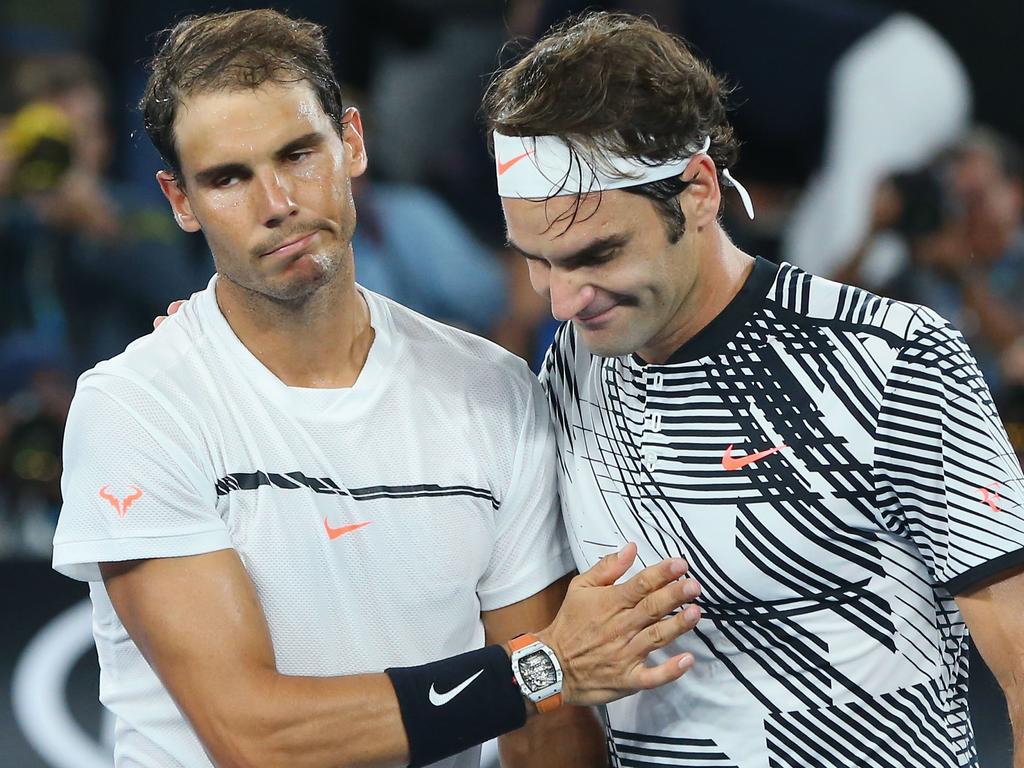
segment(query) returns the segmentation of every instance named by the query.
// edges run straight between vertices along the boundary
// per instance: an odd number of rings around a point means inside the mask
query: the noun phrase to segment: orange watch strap
[[[509,646],[512,651],[519,650],[539,640],[532,634],[527,633],[525,634],[521,634],[509,641]]]
[[[547,713],[559,708],[562,704],[562,696],[561,692],[535,703],[535,705],[540,713]]]

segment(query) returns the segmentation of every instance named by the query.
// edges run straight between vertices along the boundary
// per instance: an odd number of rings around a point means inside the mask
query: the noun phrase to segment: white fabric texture
[[[935,31],[913,16],[897,14],[852,46],[840,60],[832,77],[829,128],[822,166],[799,198],[783,241],[783,258],[814,273],[829,276],[850,256],[868,230],[876,187],[888,175],[920,166],[962,134],[971,112],[971,92],[968,76],[953,50]],[[877,257],[870,266],[873,278],[880,282],[893,275],[900,263],[879,264]]]
[[[416,665],[483,646],[481,613],[530,597],[573,568],[557,509],[554,446],[545,400],[526,364],[489,342],[432,321],[364,289],[376,335],[365,366],[353,388],[328,390],[290,388],[275,377],[237,340],[216,304],[213,282],[159,329],[80,378],[65,437],[64,504],[54,542],[54,568],[68,576],[91,581],[95,635],[101,667],[101,700],[117,717],[116,765],[210,766],[198,740],[114,614],[98,573],[97,562],[181,556],[234,547],[254,582],[269,626],[279,671],[291,675],[330,676],[380,671],[391,665]],[[479,748],[439,763],[454,768],[478,765]],[[366,522],[331,540],[327,531]]]

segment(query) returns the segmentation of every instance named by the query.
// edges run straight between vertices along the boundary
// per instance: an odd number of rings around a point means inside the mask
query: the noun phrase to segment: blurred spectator
[[[899,175],[881,186],[876,196],[873,231],[892,230],[907,240],[911,261],[890,283],[881,287],[882,293],[931,307],[951,321],[967,337],[998,405],[1007,404],[1011,389],[1009,376],[1016,375],[1016,350],[1024,333],[1024,210],[1024,167],[1018,147],[989,129],[978,128],[971,133],[947,156],[921,171]],[[857,270],[868,247],[870,236],[838,274],[838,278],[864,284]]]
[[[1004,379],[1006,391],[1000,412],[1006,426],[1008,434],[1019,459],[1024,463],[1024,337],[1021,337],[1004,352],[1001,361],[1001,371]]]
[[[508,0],[500,5],[466,0],[393,0],[404,17],[422,20],[420,36],[406,35],[395,37],[379,48],[377,63],[370,81],[373,109],[380,121],[375,131],[374,167],[383,179],[428,185],[442,196],[476,236],[497,249],[503,242],[503,222],[495,191],[493,163],[488,154],[477,116],[488,74],[497,68],[500,49],[509,36],[526,35],[533,29],[540,0]]]
[[[21,294],[16,317],[7,317],[5,332],[19,330],[40,336],[50,344],[68,344],[71,370],[76,373],[120,351],[128,342],[149,329],[149,318],[173,296],[186,295],[203,284],[213,268],[206,259],[190,263],[187,245],[163,207],[131,186],[114,183],[105,176],[112,143],[106,120],[107,100],[103,82],[93,62],[81,56],[67,54],[27,60],[16,73],[15,84],[24,105],[21,111],[48,116],[30,121],[23,132],[7,130],[7,145],[15,156],[6,186],[9,194],[0,203],[0,241],[5,272],[16,277],[10,293]],[[38,156],[44,156],[46,172],[22,173],[27,168],[39,168]],[[62,133],[54,114],[62,115],[68,129]],[[10,127],[22,126],[18,115]]]
[[[835,61],[829,77],[828,125],[821,163],[795,206],[782,247],[783,256],[810,271],[826,275],[832,272],[861,238],[869,225],[873,193],[882,178],[918,167],[964,132],[970,115],[972,96],[968,77],[957,55],[936,32],[912,15],[899,13],[888,15],[851,44]],[[893,259],[877,262],[879,279],[892,278],[900,264]],[[838,7],[837,3],[820,3],[821,9]]]
[[[494,69],[498,50],[505,39],[506,31],[499,16],[491,5],[461,0],[398,0],[396,12],[421,20],[419,37],[394,38],[381,51],[370,84],[373,111],[379,119],[375,165],[384,178],[405,182],[432,182],[445,173],[444,167],[465,148],[459,142],[450,142],[450,138],[464,135],[478,108],[484,84],[482,74]],[[418,116],[430,116],[426,125]]]

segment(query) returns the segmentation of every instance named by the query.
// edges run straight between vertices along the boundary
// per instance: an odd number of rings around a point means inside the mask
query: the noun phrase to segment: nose
[[[264,223],[269,228],[275,228],[279,226],[289,217],[298,214],[298,207],[294,200],[293,192],[285,179],[275,171],[269,171],[257,176],[257,193],[260,197],[259,202]]]
[[[567,270],[552,268],[549,275],[549,290],[552,316],[561,323],[570,320],[582,311],[593,300],[595,293],[593,287],[580,280],[578,276]]]

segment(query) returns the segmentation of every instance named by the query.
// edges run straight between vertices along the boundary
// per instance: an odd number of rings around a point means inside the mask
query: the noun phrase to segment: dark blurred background
[[[750,223],[729,192],[725,227],[743,249],[893,296],[932,306],[962,329],[977,355],[1019,455],[1024,451],[1024,120],[1017,80],[1024,67],[1024,2],[1007,0],[968,4],[946,0],[639,0],[603,3],[566,0],[374,0],[296,1],[274,7],[325,24],[347,99],[362,109],[372,172],[356,188],[359,228],[354,242],[359,282],[425,313],[492,338],[536,365],[554,328],[545,303],[531,293],[524,266],[505,251],[501,216],[476,108],[490,72],[516,55],[510,40],[528,41],[552,23],[585,8],[618,8],[647,14],[686,37],[733,85],[734,122],[745,147],[733,174],[751,191],[758,217]],[[0,765],[89,768],[109,763],[107,726],[96,700],[97,680],[84,587],[49,572],[50,542],[59,507],[62,427],[77,375],[147,332],[169,301],[205,287],[213,267],[201,237],[179,232],[152,177],[160,167],[136,108],[155,34],[186,14],[252,6],[248,3],[191,3],[174,0],[5,0],[0,7],[0,575],[8,586],[0,598]],[[1006,710],[983,664],[973,664],[972,705],[983,767],[1010,766]]]

